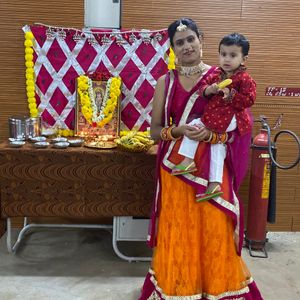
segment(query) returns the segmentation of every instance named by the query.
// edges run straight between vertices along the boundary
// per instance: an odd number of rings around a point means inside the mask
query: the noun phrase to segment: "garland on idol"
[[[121,79],[118,77],[111,77],[107,80],[104,98],[103,99],[99,110],[95,99],[95,93],[92,84],[92,79],[86,75],[82,75],[78,77],[77,82],[78,83],[77,90],[79,95],[81,106],[81,111],[84,117],[88,122],[90,124],[95,127],[102,127],[111,121],[114,112],[118,103],[118,99],[121,93]]]

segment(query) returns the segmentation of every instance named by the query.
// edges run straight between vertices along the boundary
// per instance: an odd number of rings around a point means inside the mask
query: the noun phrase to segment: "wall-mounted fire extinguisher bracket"
[[[251,146],[252,150],[251,167],[248,209],[247,228],[245,234],[245,243],[249,250],[249,254],[254,257],[258,257],[267,258],[268,256],[265,246],[268,240],[266,237],[267,232],[266,231],[267,221],[270,223],[275,223],[276,207],[276,167],[283,169],[290,169],[294,167],[299,163],[300,157],[300,142],[298,136],[291,131],[287,130],[280,131],[275,135],[273,143],[271,140],[271,130],[265,117],[261,116],[258,122],[261,122],[262,126],[258,135],[254,138]],[[281,134],[287,134],[292,136],[295,140],[298,146],[298,158],[291,164],[286,166],[279,164],[276,160],[276,154],[277,150],[276,145],[276,141]],[[276,129],[281,124],[282,114],[277,121],[277,125],[272,129]],[[253,253],[254,250],[256,254]]]

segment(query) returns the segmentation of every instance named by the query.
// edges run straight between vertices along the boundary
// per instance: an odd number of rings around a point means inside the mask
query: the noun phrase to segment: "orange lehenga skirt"
[[[231,218],[208,201],[199,203],[195,202],[195,192],[193,188],[176,177],[161,169],[162,200],[158,226],[157,245],[154,254],[151,273],[153,277],[153,282],[161,293],[165,295],[179,296],[200,295],[204,298],[212,296],[222,297],[232,295],[238,295],[237,291],[243,290],[251,281],[251,276],[241,257],[237,255],[233,237],[234,233],[234,226]]]

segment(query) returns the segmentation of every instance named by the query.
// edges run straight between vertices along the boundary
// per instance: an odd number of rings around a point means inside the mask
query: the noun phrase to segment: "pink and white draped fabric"
[[[75,85],[75,79],[82,74],[91,74],[95,72],[104,72],[109,73],[113,76],[120,76],[122,80],[121,117],[124,129],[131,129],[146,130],[150,125],[153,93],[156,82],[159,77],[167,72],[166,58],[169,51],[169,43],[166,30],[156,31],[148,40],[143,38],[144,30],[134,32],[135,39],[131,40],[124,30],[119,32],[124,41],[120,44],[116,35],[105,34],[100,30],[85,34],[81,30],[52,27],[52,34],[49,38],[48,26],[36,25],[30,26],[26,25],[22,28],[24,32],[31,31],[34,36],[34,60],[35,86],[37,106],[41,114],[42,120],[52,126],[57,125],[64,129],[74,129],[75,121],[76,90]],[[103,36],[109,37],[108,41],[103,42]]]

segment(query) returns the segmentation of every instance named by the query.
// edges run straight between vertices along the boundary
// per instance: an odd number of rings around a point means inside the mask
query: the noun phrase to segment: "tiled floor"
[[[25,239],[16,255],[7,254],[5,235],[0,241],[0,300],[49,300],[92,300],[96,299],[105,300],[136,300],[145,275],[150,263],[142,262],[133,262],[129,263],[118,258],[113,251],[111,244],[111,235],[108,231],[80,229],[75,230],[57,229],[34,229]],[[300,299],[300,233],[268,233],[269,241],[267,247],[269,258],[265,259],[250,257],[246,248],[243,252],[243,256],[265,299],[270,300],[293,300]],[[139,255],[149,254],[149,250],[143,245],[131,244],[121,245],[124,252]]]

